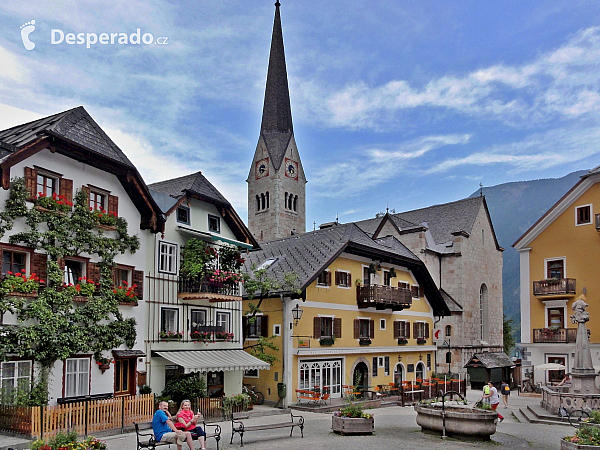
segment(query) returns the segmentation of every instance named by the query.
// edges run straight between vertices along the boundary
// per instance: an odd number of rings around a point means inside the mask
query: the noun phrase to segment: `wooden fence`
[[[81,402],[42,407],[20,407],[0,405],[0,430],[14,432],[34,437],[47,439],[61,432],[74,430],[80,435],[94,434],[100,431],[122,429],[133,426],[133,422],[151,422],[154,411],[154,394],[134,396],[120,397],[110,399]]]

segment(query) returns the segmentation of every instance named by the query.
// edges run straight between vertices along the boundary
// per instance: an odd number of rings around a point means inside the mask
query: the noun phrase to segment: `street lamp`
[[[291,310],[294,321],[294,326],[297,326],[297,324],[301,318],[303,313],[303,311],[299,306],[297,303],[296,306]]]

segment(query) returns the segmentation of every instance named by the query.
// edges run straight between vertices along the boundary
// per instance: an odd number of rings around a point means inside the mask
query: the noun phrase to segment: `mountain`
[[[519,288],[519,256],[515,249],[510,246],[573,186],[586,171],[584,170],[571,173],[561,178],[513,182],[483,188],[483,195],[485,195],[495,232],[500,245],[504,248],[503,275],[503,295],[504,311],[507,318],[512,319],[516,342],[520,341],[520,311]],[[480,195],[479,189],[471,197]]]

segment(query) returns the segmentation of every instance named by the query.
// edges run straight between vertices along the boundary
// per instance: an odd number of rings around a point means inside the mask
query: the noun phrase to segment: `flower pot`
[[[29,293],[24,293],[18,292],[14,291],[16,292],[11,292],[6,295],[8,297],[10,296],[28,298],[33,298],[38,297],[38,292],[36,291]]]
[[[372,434],[374,431],[374,417],[368,418],[353,418],[336,416],[332,416],[332,430],[343,435],[352,434]]]
[[[100,366],[99,364],[99,368],[103,374],[109,369],[110,369],[110,364],[101,364]]]
[[[561,450],[585,449],[596,449],[596,450],[600,449],[600,446],[588,445],[584,445],[576,443],[574,443],[561,439]]]

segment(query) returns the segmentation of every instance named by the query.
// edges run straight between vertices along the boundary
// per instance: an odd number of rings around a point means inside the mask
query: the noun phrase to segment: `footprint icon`
[[[35,29],[35,20],[31,20],[31,21],[26,23],[21,26],[21,35],[24,46],[27,50],[33,50],[36,44],[29,40],[29,36]]]

